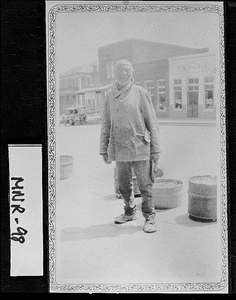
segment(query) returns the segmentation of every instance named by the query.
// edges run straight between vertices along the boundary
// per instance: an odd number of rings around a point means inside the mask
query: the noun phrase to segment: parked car
[[[82,107],[74,107],[66,108],[64,111],[61,122],[62,123],[65,125],[85,124],[87,121],[87,115],[86,108],[81,106]]]

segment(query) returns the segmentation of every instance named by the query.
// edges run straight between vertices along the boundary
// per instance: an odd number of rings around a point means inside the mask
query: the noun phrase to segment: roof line
[[[133,42],[131,41],[138,42],[148,43],[151,44],[160,45],[173,46],[184,49],[203,49],[207,47],[198,48],[194,48],[183,46],[177,45],[175,44],[161,43],[153,41],[149,41],[142,39],[133,38],[129,38],[127,39],[112,43],[98,47],[98,50],[104,48],[108,48],[116,44],[121,44],[127,42]]]

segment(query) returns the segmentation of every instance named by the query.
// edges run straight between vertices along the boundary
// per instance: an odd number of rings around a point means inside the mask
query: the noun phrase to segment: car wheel
[[[69,118],[66,122],[67,125],[70,126],[72,125],[73,121],[70,119]]]

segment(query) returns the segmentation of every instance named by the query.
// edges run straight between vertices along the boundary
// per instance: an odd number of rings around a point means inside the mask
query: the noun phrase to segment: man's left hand
[[[164,171],[163,166],[162,166],[158,163],[160,154],[158,153],[153,153],[151,156],[151,158],[153,162],[153,173],[155,178],[158,177],[162,177],[164,175]]]

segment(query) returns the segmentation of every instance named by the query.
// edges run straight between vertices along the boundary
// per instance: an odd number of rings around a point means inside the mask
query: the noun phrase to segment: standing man
[[[155,180],[153,174],[157,165],[159,158],[160,149],[159,144],[159,131],[155,111],[151,100],[147,90],[134,84],[132,64],[126,60],[121,60],[116,63],[115,68],[115,75],[116,79],[111,90],[106,94],[103,110],[100,143],[100,153],[105,163],[116,162],[118,187],[121,194],[124,200],[124,213],[115,218],[115,223],[122,224],[136,219],[136,206],[134,203],[132,168],[136,176],[138,185],[142,198],[142,213],[145,219],[145,224],[143,230],[148,233],[156,231],[155,216],[156,214],[152,197],[152,187]]]

